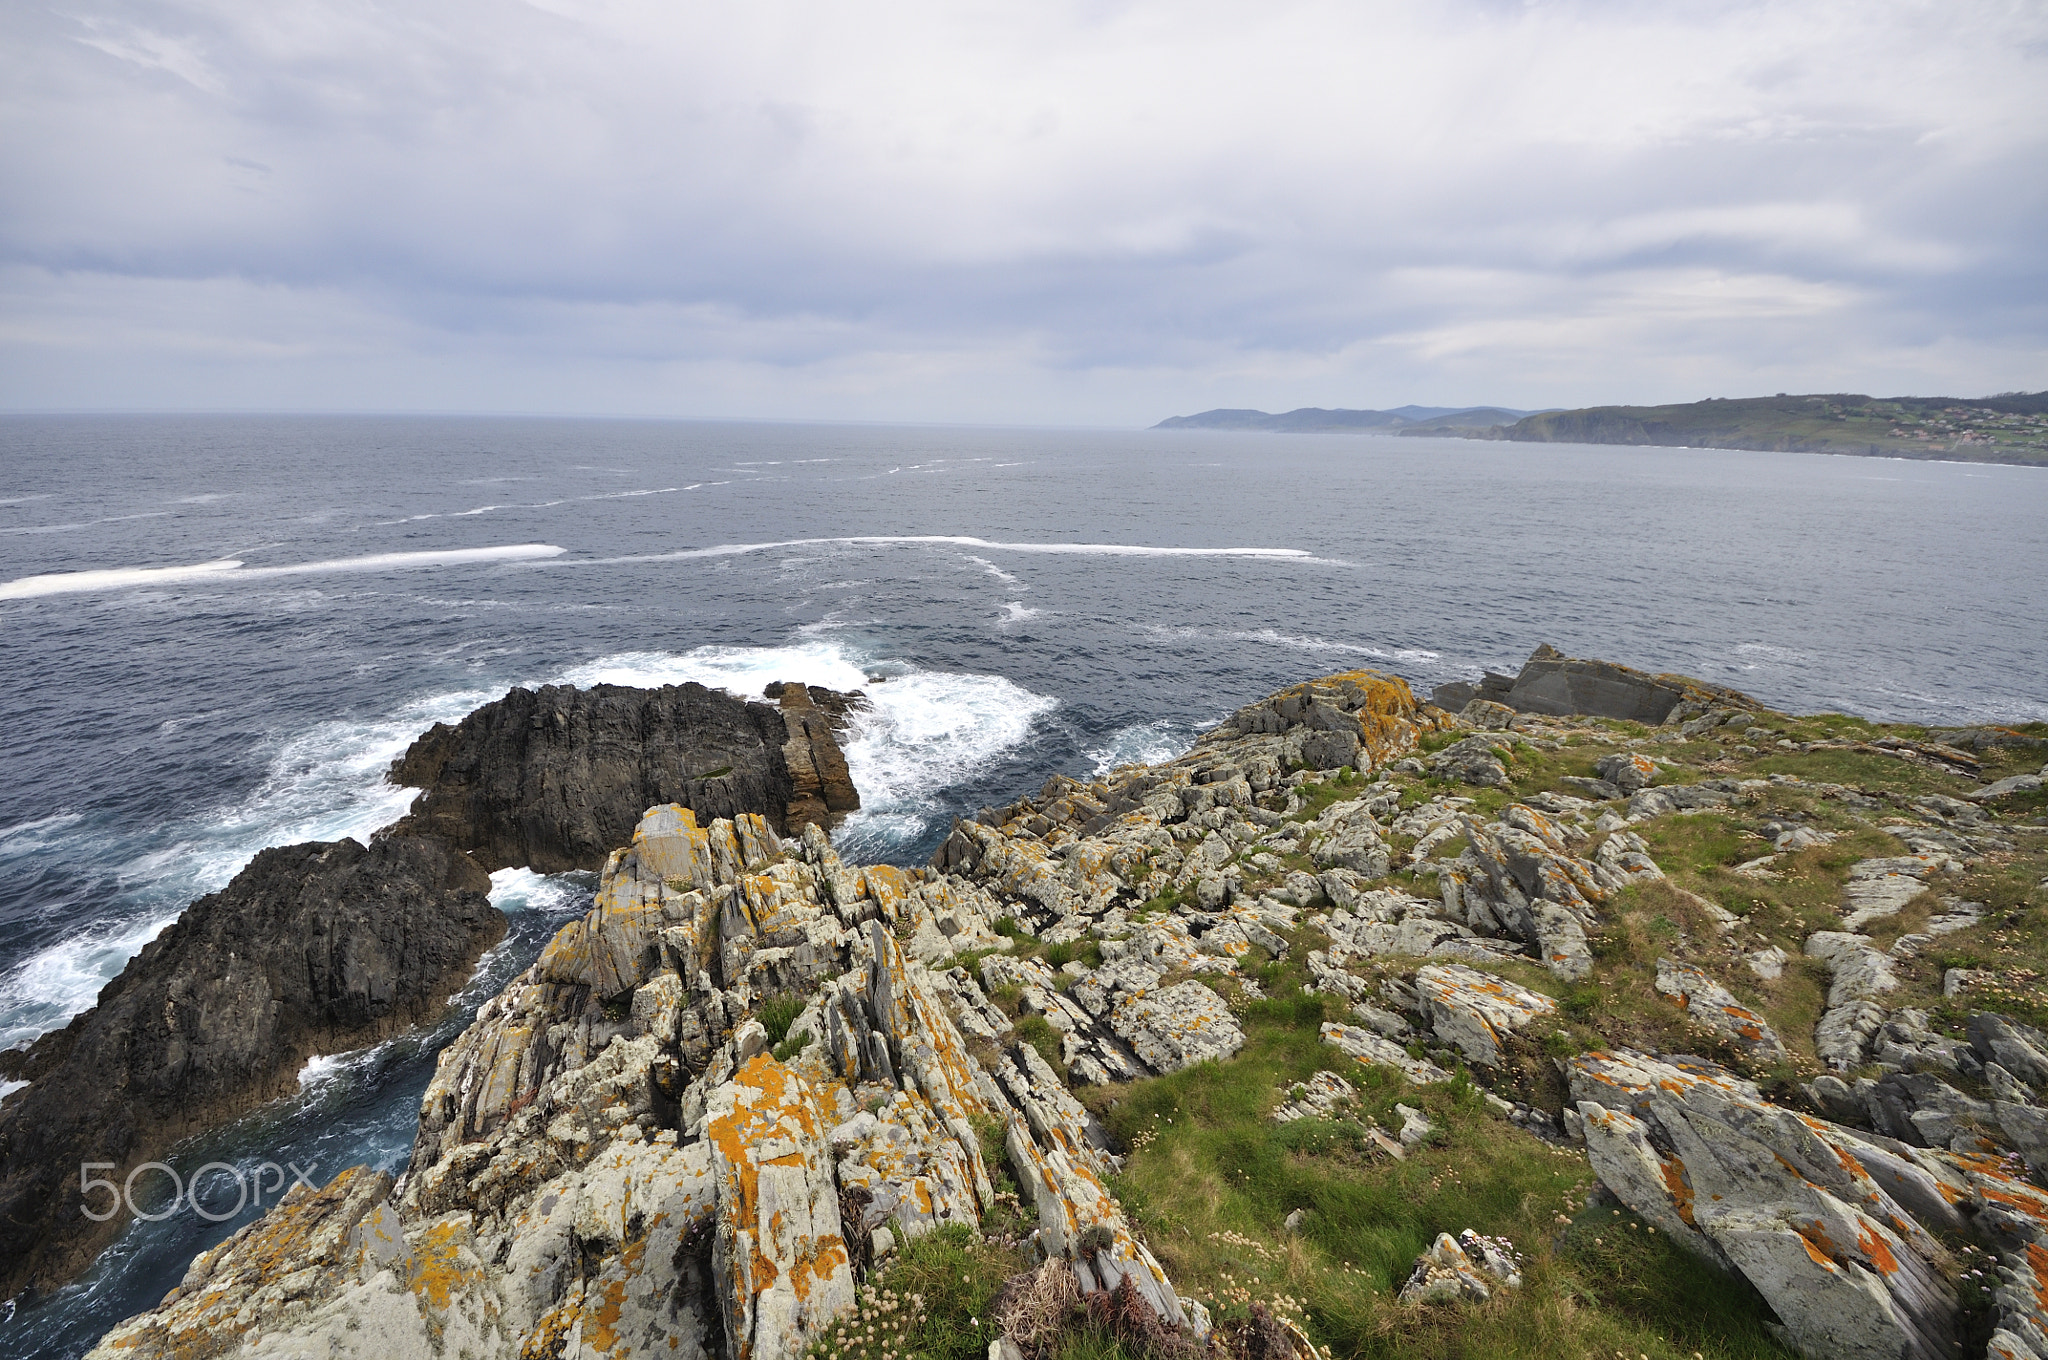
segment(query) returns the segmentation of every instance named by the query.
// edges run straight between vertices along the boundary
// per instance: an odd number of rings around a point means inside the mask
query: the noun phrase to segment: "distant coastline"
[[[1152,429],[1262,430],[1282,433],[1359,432],[1531,442],[1552,442],[1822,453],[1934,460],[2048,466],[2048,392],[2000,394],[1984,398],[1918,397],[1875,398],[1853,394],[1780,395],[1655,406],[1617,406],[1526,412],[1500,407],[1440,408],[1409,406],[1386,411],[1308,408],[1272,415],[1256,410],[1221,409],[1162,421]]]

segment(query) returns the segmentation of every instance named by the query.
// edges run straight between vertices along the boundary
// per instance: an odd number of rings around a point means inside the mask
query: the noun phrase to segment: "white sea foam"
[[[425,697],[377,718],[324,721],[278,745],[261,785],[234,803],[165,827],[137,830],[62,814],[0,829],[0,853],[62,853],[87,862],[115,863],[121,893],[133,895],[139,910],[120,923],[74,935],[25,959],[0,981],[0,1047],[32,1038],[91,1006],[99,990],[194,898],[223,886],[263,847],[310,840],[361,839],[404,814],[416,792],[385,783],[385,770],[416,736],[436,721],[454,721],[503,692],[495,688],[457,690]],[[889,661],[864,665],[842,644],[829,638],[803,634],[783,647],[701,647],[685,653],[639,652],[608,655],[545,679],[581,685],[608,682],[646,687],[694,680],[754,699],[771,680],[799,679],[837,689],[865,689],[874,707],[856,718],[846,755],[866,808],[847,827],[875,854],[917,838],[940,810],[939,795],[1029,738],[1034,723],[1057,703],[998,676],[915,671]],[[493,876],[493,900],[504,910],[556,914],[573,906],[588,885],[509,869]],[[899,675],[881,684],[867,679],[873,668]]]
[[[1028,740],[1039,719],[1057,707],[1057,700],[1028,690],[1001,676],[934,672],[915,672],[866,689],[873,707],[855,714],[844,750],[864,807],[845,822],[839,837],[853,847],[882,851],[918,839],[942,812],[941,793],[964,782]]]
[[[587,886],[569,875],[542,875],[530,869],[520,867],[497,870],[491,874],[490,900],[495,907],[508,915],[529,912],[550,916],[561,914],[588,892]]]
[[[779,647],[704,646],[685,653],[635,652],[614,654],[570,669],[561,676],[562,682],[583,686],[601,683],[646,687],[695,682],[750,698],[760,698],[765,685],[776,680],[801,680],[837,690],[861,689],[867,684],[867,671],[850,659],[843,647],[832,641],[811,639]]]
[[[1023,588],[1023,584],[1019,578],[984,558],[970,554],[965,559],[978,566],[990,575],[1008,585]]]
[[[437,721],[456,720],[496,693],[464,689],[410,703],[379,719],[326,721],[278,745],[262,783],[242,800],[166,827],[135,830],[122,823],[98,823],[69,814],[10,827],[0,838],[0,853],[60,853],[89,863],[112,861],[122,892],[132,894],[142,910],[120,923],[84,931],[28,956],[0,981],[0,1047],[31,1038],[89,1007],[101,989],[143,945],[160,933],[192,899],[222,887],[263,847],[310,840],[361,839],[404,813],[415,793],[384,782],[387,767],[420,732]]]
[[[1193,743],[1193,729],[1172,720],[1160,720],[1126,727],[1114,732],[1108,742],[1102,746],[1084,750],[1083,755],[1090,760],[1097,775],[1106,775],[1121,766],[1129,764],[1156,764],[1171,760],[1186,752]]]
[[[1315,562],[1314,554],[1299,548],[1253,547],[1202,548],[1100,543],[1034,543],[993,541],[971,536],[931,535],[871,535],[724,544],[660,553],[598,558],[565,559],[548,565],[583,566],[725,557],[796,547],[837,545],[846,546],[954,546],[989,550],[1058,555],[1278,559]]]
[[[94,592],[230,577],[241,580],[364,571],[400,570],[466,564],[531,560],[559,555],[565,550],[549,544],[525,544],[479,548],[388,553],[277,566],[248,568],[235,558],[179,566],[105,569],[35,575],[0,584],[0,599],[29,598],[67,593]]]
[[[1019,602],[1014,601],[1004,604],[1005,612],[999,621],[1007,623],[1023,621],[1036,617],[1041,613],[1040,609],[1028,607]]]

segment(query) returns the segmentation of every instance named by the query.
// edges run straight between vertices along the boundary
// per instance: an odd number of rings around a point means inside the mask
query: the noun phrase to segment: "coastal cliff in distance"
[[[1458,431],[1470,428],[1488,428],[1509,423],[1531,412],[1489,406],[1462,408],[1428,407],[1411,405],[1386,410],[1303,408],[1276,414],[1247,409],[1217,409],[1186,416],[1169,417],[1150,428],[1157,430],[1255,430],[1287,433],[1400,432],[1419,425]]]
[[[1598,444],[1818,453],[2048,466],[2048,392],[2000,394],[1982,398],[1918,397],[1876,398],[1852,394],[1787,395],[1738,399],[1716,398],[1685,404],[1522,411],[1499,407],[1452,408],[1408,406],[1386,410],[1304,408],[1276,415],[1249,409],[1219,409],[1160,421],[1153,430],[1205,429],[1307,433],[1358,432],[1528,442]]]
[[[2003,394],[1984,398],[1875,398],[1851,394],[1794,395],[1705,401],[1663,406],[1614,406],[1542,412],[1491,428],[1407,427],[1401,434],[1438,434],[1522,442],[1553,442],[1825,453],[2048,466],[2048,392]]]

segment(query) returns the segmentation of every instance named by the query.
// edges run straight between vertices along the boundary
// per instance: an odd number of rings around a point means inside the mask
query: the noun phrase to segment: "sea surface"
[[[1824,456],[1344,436],[554,420],[194,417],[0,417],[0,1046],[24,1043],[82,1010],[139,946],[266,845],[369,834],[408,804],[381,776],[414,735],[519,685],[701,681],[748,695],[781,678],[866,690],[874,702],[848,749],[865,807],[835,835],[851,859],[922,863],[957,816],[1034,790],[1048,777],[1173,756],[1235,708],[1290,681],[1363,665],[1429,685],[1518,666],[1535,644],[1731,684],[1781,708],[1932,722],[2048,720],[2048,470]],[[588,876],[495,875],[512,929],[442,1026],[308,1067],[301,1094],[173,1155],[171,1165],[295,1163],[322,1181],[356,1161],[402,1171],[435,1051],[591,897]],[[80,1284],[0,1319],[0,1355],[70,1355],[178,1282],[192,1254],[246,1223],[274,1193],[234,1214],[231,1177],[203,1176],[202,1208],[135,1225]]]

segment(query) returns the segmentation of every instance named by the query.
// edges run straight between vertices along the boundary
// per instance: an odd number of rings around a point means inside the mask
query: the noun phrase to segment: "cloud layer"
[[[2029,3],[1608,4],[1392,3],[681,4],[634,0],[86,4],[62,11],[9,3],[0,148],[0,404],[18,408],[476,409],[848,418],[1137,423],[1201,406],[1673,400],[1774,390],[1983,391],[2048,385],[2048,11]]]

